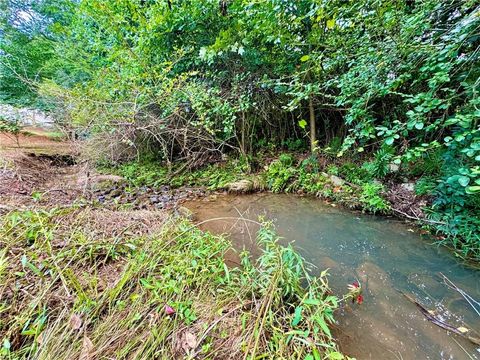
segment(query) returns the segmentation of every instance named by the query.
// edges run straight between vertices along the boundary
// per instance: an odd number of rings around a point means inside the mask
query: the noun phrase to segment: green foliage
[[[334,136],[336,137],[332,138],[325,148],[322,149],[322,152],[329,155],[334,156],[335,156],[341,151],[342,147],[343,139],[338,136]]]
[[[416,181],[415,186],[415,193],[420,196],[425,195],[432,195],[435,189],[438,184],[436,182],[434,177],[430,176],[423,176]]]
[[[327,166],[327,172],[328,174],[338,176],[339,174],[339,167],[333,164],[331,164]]]
[[[373,180],[373,172],[368,171],[368,166],[363,166],[363,167],[351,162],[346,162],[339,167],[339,175],[347,181],[354,184],[360,185],[365,182],[369,182],[369,181]]]
[[[390,170],[390,164],[393,158],[393,149],[388,146],[384,146],[376,152],[373,160],[369,162],[364,163],[362,167],[366,171],[370,174],[375,178],[383,178],[389,174]]]
[[[12,135],[17,136],[19,135],[22,129],[22,127],[17,118],[15,121],[13,121],[7,120],[0,117],[0,132],[5,132]]]
[[[390,176],[390,165],[394,163],[412,177],[431,175],[445,185],[435,195],[440,204],[432,210],[450,216],[444,197],[452,194],[453,202],[474,204],[480,190],[480,162],[479,97],[480,59],[478,55],[478,28],[480,20],[477,0],[370,1],[270,1],[236,0],[220,3],[216,0],[168,1],[113,1],[23,0],[1,4],[2,25],[0,79],[3,101],[29,101],[38,95],[55,102],[70,124],[82,128],[92,136],[93,155],[116,163],[153,154],[170,165],[175,161],[187,161],[190,168],[199,168],[220,153],[235,151],[248,155],[282,146],[290,150],[303,150],[307,134],[316,136],[321,153],[330,159],[354,152],[365,154],[363,169],[372,179]],[[296,169],[280,162],[270,165],[269,187],[274,191],[286,189],[294,180]],[[30,21],[15,19],[21,6],[33,15]],[[444,173],[443,161],[455,165],[456,173]],[[310,133],[310,117],[316,124],[316,135]],[[227,177],[214,180],[221,186]],[[368,176],[359,174],[363,181],[369,181]],[[448,181],[461,185],[454,189]],[[468,211],[479,211],[472,204]]]
[[[104,348],[102,355],[118,359],[159,357],[175,358],[180,351],[171,338],[181,336],[186,328],[198,343],[182,350],[182,356],[197,350],[202,357],[211,358],[220,355],[241,357],[245,354],[265,358],[304,358],[312,352],[324,357],[330,352],[339,352],[330,332],[334,309],[352,296],[348,294],[341,299],[330,294],[325,271],[318,277],[310,277],[303,260],[291,246],[283,247],[278,242],[278,238],[268,224],[259,231],[258,240],[263,253],[254,261],[247,252],[242,253],[242,267],[228,268],[223,257],[232,247],[226,239],[203,232],[184,220],[168,221],[157,219],[165,227],[149,235],[122,234],[117,236],[95,237],[89,230],[95,221],[89,209],[71,209],[46,212],[16,211],[0,217],[0,291],[6,295],[0,299],[0,337],[2,341],[0,356],[15,359],[45,358],[66,359],[78,358],[99,348]],[[18,243],[26,233],[33,241],[30,245]],[[237,340],[225,348],[225,338]],[[303,341],[290,342],[292,334]],[[112,337],[123,339],[112,343]],[[70,301],[58,301],[60,297]],[[201,325],[209,322],[208,328]]]
[[[360,201],[363,205],[365,209],[373,213],[386,213],[390,208],[390,204],[380,195],[384,190],[383,186],[378,184],[372,183],[366,183],[361,187]]]
[[[163,185],[167,181],[168,169],[159,165],[160,164],[149,161],[147,162],[132,162],[120,165],[117,169],[113,169],[116,172],[127,180],[131,184],[138,187],[143,186],[151,186],[153,187]]]
[[[289,151],[297,151],[305,150],[306,148],[306,144],[304,140],[302,139],[288,139],[284,141],[283,142],[282,144],[285,149]]]
[[[158,187],[164,185],[168,185],[173,187],[190,186],[204,186],[211,190],[215,190],[224,189],[230,183],[243,177],[248,168],[248,164],[242,159],[234,159],[224,163],[218,163],[206,166],[195,170],[185,171],[180,164],[177,168],[169,169],[163,165],[152,160],[147,160],[140,162],[130,162],[116,166],[112,169],[107,167],[108,171],[112,171],[125,178],[128,182],[134,186]]]
[[[434,176],[439,174],[442,170],[443,160],[442,153],[439,149],[435,151],[429,151],[422,153],[412,161],[406,164],[408,167],[407,173],[411,176]]]
[[[321,175],[320,172],[318,159],[313,155],[308,158],[302,161],[298,171],[298,175],[296,179],[287,189],[289,191],[301,191],[308,194],[316,194],[320,192],[324,187],[326,183],[326,178]]]
[[[294,159],[292,155],[288,154],[281,154],[279,159],[274,161],[269,165],[267,170],[265,174],[267,186],[274,192],[280,192],[286,189],[288,185],[293,179],[297,172],[297,170],[293,167]]]
[[[257,338],[256,334],[263,325],[267,327],[267,332],[271,334],[268,346],[271,355],[274,351],[277,355],[269,358],[278,358],[278,352],[285,346],[281,343],[286,339],[290,339],[294,336],[309,344],[306,349],[300,345],[294,345],[298,356],[302,354],[301,358],[309,358],[310,354],[315,354],[319,359],[321,351],[319,344],[328,349],[332,344],[332,335],[328,325],[334,322],[333,312],[338,306],[340,301],[337,297],[325,294],[328,287],[325,276],[327,271],[323,271],[319,278],[313,278],[309,276],[305,262],[294,250],[291,246],[285,247],[278,247],[278,237],[268,223],[259,231],[257,240],[263,247],[262,254],[255,263],[255,267],[251,264],[250,260],[243,255],[242,265],[249,274],[253,274],[253,278],[258,278],[258,283],[254,285],[258,293],[263,294],[267,299],[262,316],[265,325],[259,321],[251,333],[251,339]],[[285,303],[290,304],[288,313],[279,312],[274,316],[270,316],[271,310]],[[282,326],[284,319],[288,319],[288,333]],[[314,343],[306,341],[312,336],[318,340]],[[331,353],[337,353],[341,358],[345,358],[333,348]],[[256,354],[255,350],[248,349],[247,353]],[[319,297],[319,293],[324,295]],[[351,295],[347,295],[343,300]]]
[[[57,69],[53,64],[57,64],[57,58],[59,54],[55,52],[55,40],[64,37],[60,28],[68,23],[74,8],[74,3],[68,0],[44,0],[36,1],[26,0],[14,1],[8,0],[0,3],[0,54],[0,101],[21,106],[32,106],[40,108],[47,108],[51,105],[39,96],[37,88],[40,81],[53,78],[60,79],[60,75],[66,70],[62,67]]]

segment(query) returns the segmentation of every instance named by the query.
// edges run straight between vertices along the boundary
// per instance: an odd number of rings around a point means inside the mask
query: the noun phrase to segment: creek
[[[319,271],[329,268],[329,284],[335,294],[347,293],[347,285],[359,280],[364,289],[364,301],[362,305],[350,304],[337,312],[333,330],[342,351],[346,354],[361,359],[480,359],[480,349],[462,337],[449,333],[428,321],[415,305],[401,293],[410,294],[429,309],[435,310],[435,314],[456,327],[462,326],[480,332],[480,318],[459,293],[447,287],[441,277],[441,272],[476,300],[480,300],[480,272],[466,267],[459,263],[449,251],[431,244],[433,240],[421,235],[419,229],[396,219],[357,213],[340,208],[317,199],[290,195],[256,194],[240,196],[221,195],[217,198],[191,201],[185,204],[194,214],[198,222],[207,221],[201,227],[214,233],[228,235],[237,249],[245,248],[257,255],[259,250],[255,244],[255,236],[258,226],[241,218],[256,220],[261,216],[273,221],[276,229],[285,244],[294,242],[294,247]],[[229,218],[223,220],[205,221],[214,218]]]

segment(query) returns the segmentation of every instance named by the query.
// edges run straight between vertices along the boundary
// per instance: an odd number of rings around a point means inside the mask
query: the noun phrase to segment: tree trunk
[[[247,152],[246,145],[246,138],[245,134],[246,130],[245,128],[246,124],[245,117],[245,112],[242,112],[242,116],[241,133],[241,145],[240,143],[241,151],[242,155],[246,156]]]
[[[315,151],[317,139],[316,136],[316,131],[315,112],[313,102],[313,95],[310,95],[309,100],[309,106],[310,126],[310,142],[311,152],[314,153]]]

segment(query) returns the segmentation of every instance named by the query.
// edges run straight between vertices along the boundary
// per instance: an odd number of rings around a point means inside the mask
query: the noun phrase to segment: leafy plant
[[[380,195],[384,190],[383,186],[378,184],[372,183],[367,183],[362,186],[359,200],[364,205],[365,209],[373,213],[386,213],[390,208],[390,204]]]
[[[286,189],[290,181],[292,181],[297,172],[293,165],[294,159],[291,155],[287,154],[282,154],[279,159],[272,162],[269,166],[265,174],[267,185],[273,192],[280,192]]]
[[[363,169],[370,173],[372,177],[379,178],[384,178],[390,171],[389,165],[393,158],[393,149],[387,146],[384,146],[375,153],[374,161],[363,163]]]
[[[17,146],[20,146],[19,141],[19,136],[21,132],[22,128],[22,126],[20,123],[19,119],[17,118],[13,121],[5,119],[0,116],[0,132],[3,132],[12,136],[13,136],[16,142]]]
[[[424,176],[422,177],[416,181],[415,186],[415,193],[418,195],[431,195],[435,189],[437,185],[437,184],[434,178],[430,176]]]

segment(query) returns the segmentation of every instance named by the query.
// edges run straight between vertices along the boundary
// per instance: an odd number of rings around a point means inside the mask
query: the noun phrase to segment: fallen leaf
[[[197,345],[197,339],[195,335],[189,332],[186,332],[185,335],[185,342],[187,346],[191,349],[194,349]]]
[[[80,354],[79,360],[93,360],[94,346],[91,340],[86,336],[84,336],[82,348],[82,350]]]
[[[73,314],[71,317],[69,322],[70,326],[73,330],[77,330],[81,328],[82,324],[82,320],[80,316],[76,314]]]

